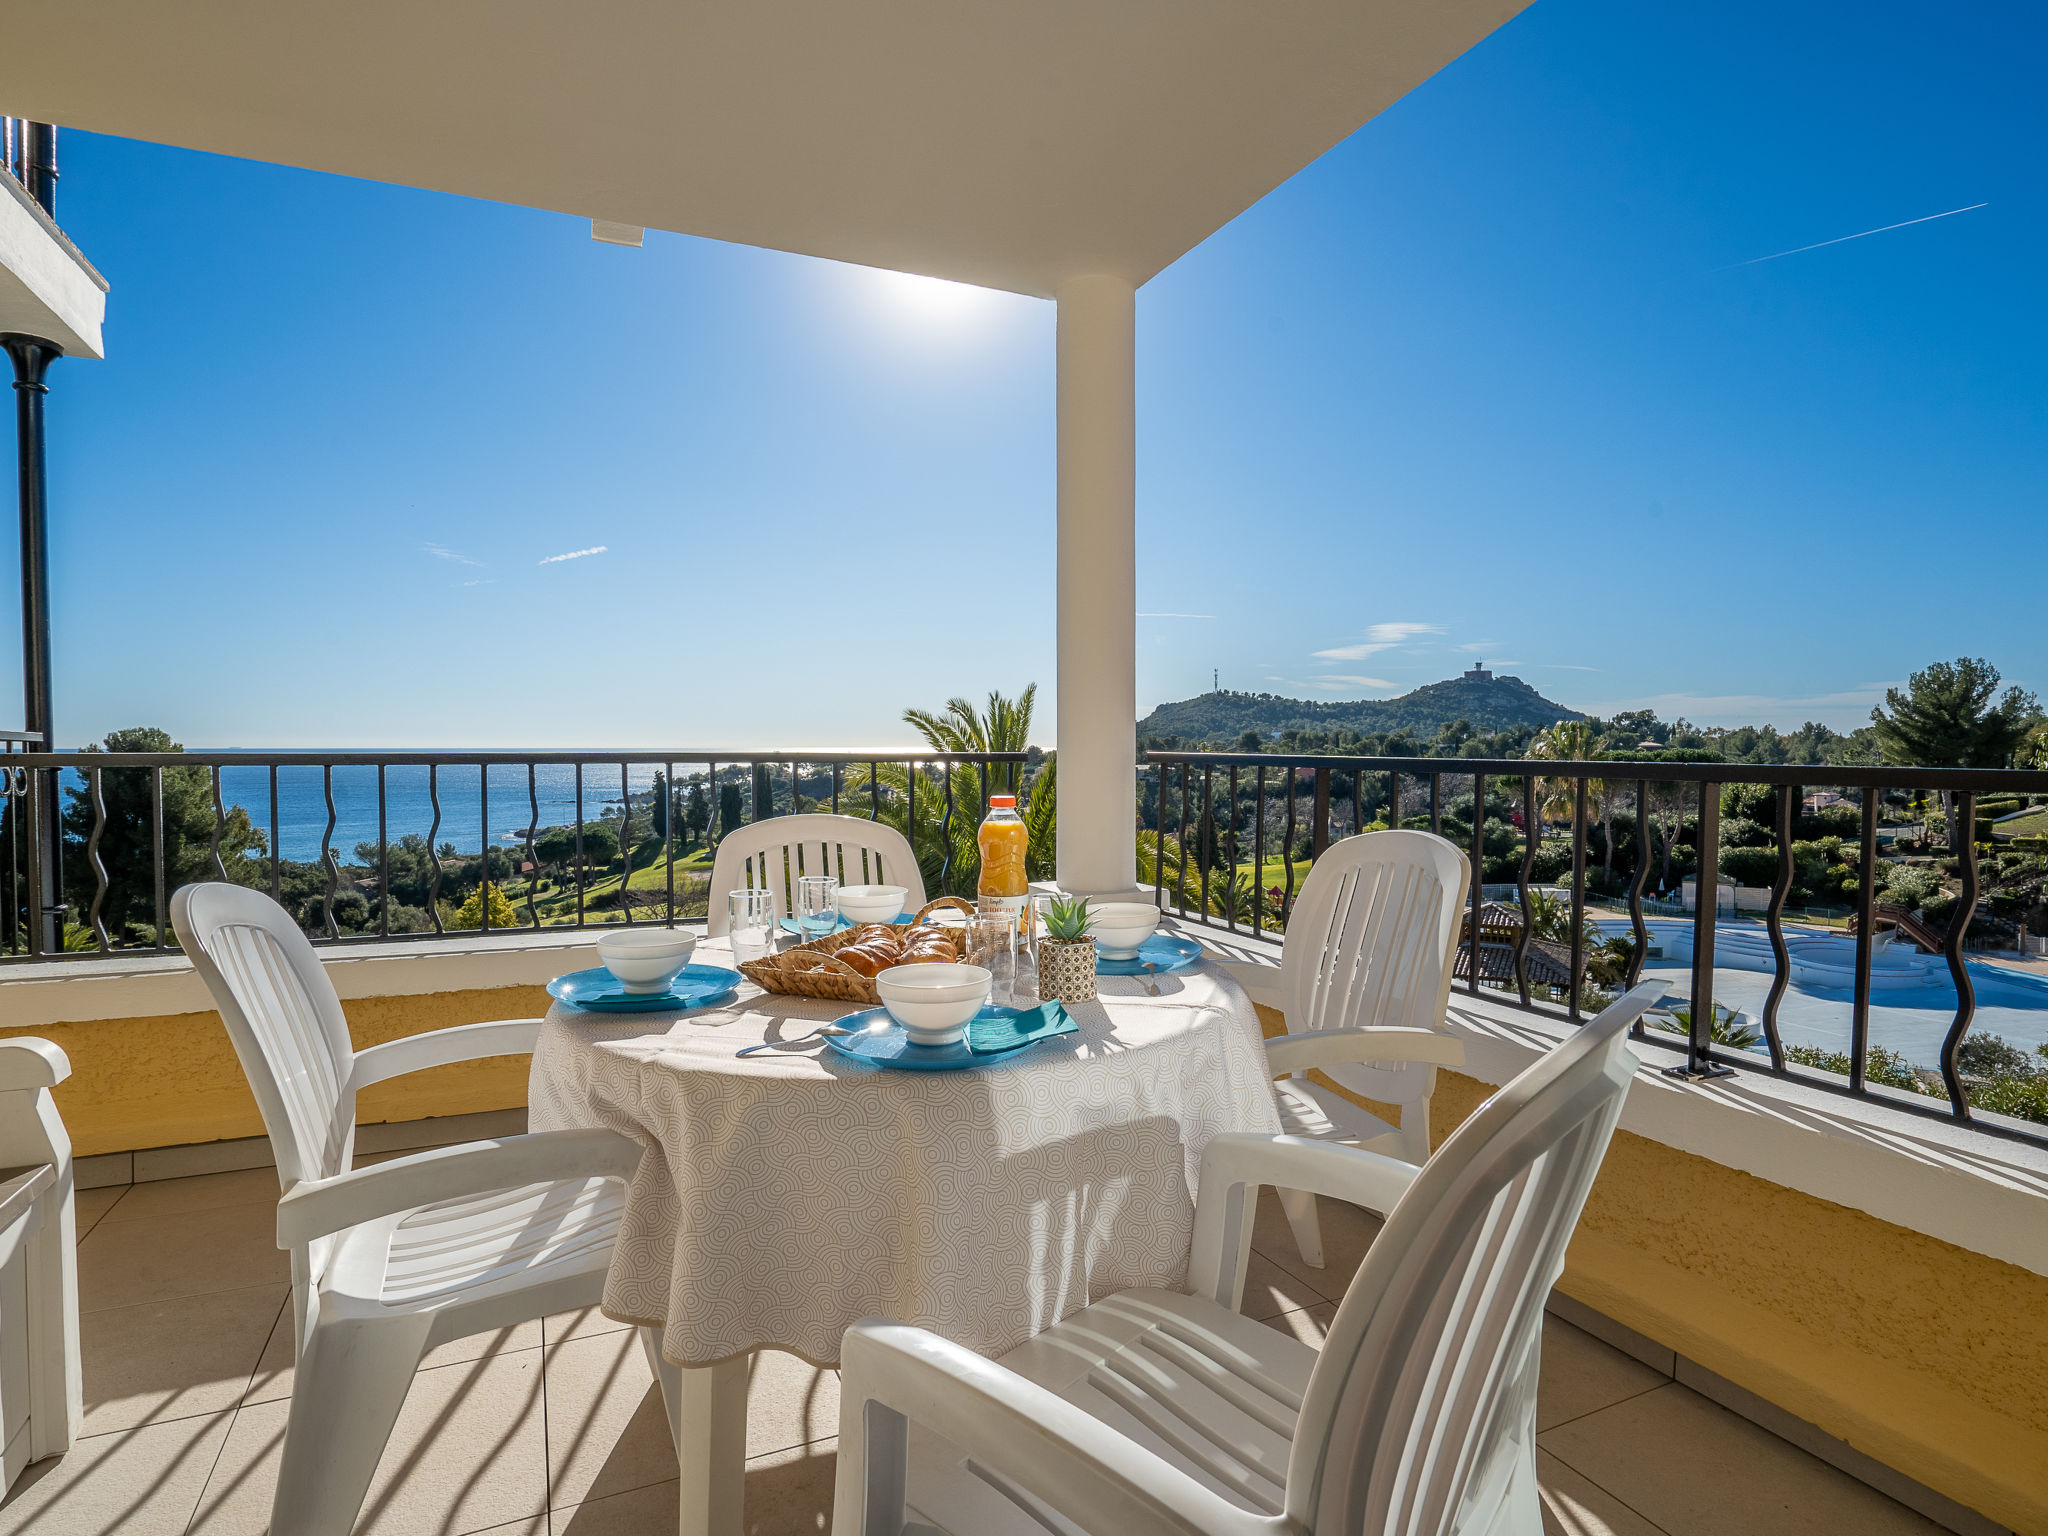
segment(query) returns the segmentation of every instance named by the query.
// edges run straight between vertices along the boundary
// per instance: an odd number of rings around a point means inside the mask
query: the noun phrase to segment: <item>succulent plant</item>
[[[1087,936],[1090,913],[1086,898],[1055,897],[1050,903],[1044,915],[1047,936],[1057,942],[1068,943],[1080,941]]]

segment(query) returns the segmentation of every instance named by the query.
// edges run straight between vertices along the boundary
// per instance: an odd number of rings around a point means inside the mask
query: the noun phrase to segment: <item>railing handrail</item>
[[[1821,764],[1761,764],[1730,762],[1669,762],[1656,757],[1561,760],[1526,758],[1454,758],[1315,754],[1215,752],[1161,748],[1143,753],[1150,762],[1213,767],[1293,768],[1365,771],[1520,778],[1526,776],[1723,784],[1737,782],[1781,786],[1893,789],[1967,789],[2002,788],[2024,793],[2048,793],[2048,770]]]
[[[371,751],[324,751],[304,749],[222,749],[157,753],[121,753],[81,749],[13,754],[9,765],[31,769],[197,767],[345,767],[585,765],[648,765],[717,763],[722,766],[777,765],[855,766],[870,763],[1029,763],[1029,752],[935,752],[898,748],[813,750],[799,749],[679,749],[549,750],[475,749]]]

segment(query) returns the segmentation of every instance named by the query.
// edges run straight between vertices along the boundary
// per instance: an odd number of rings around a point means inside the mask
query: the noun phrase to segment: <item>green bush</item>
[[[1740,846],[1722,850],[1720,857],[1720,871],[1739,885],[1755,887],[1771,887],[1778,876],[1779,856],[1774,848]]]
[[[1963,1041],[1958,1052],[1958,1068],[1964,1075],[1996,1079],[2007,1078],[2025,1079],[2034,1077],[2039,1069],[2048,1067],[2048,1061],[2037,1061],[2036,1057],[1995,1034],[1969,1036]]]
[[[1968,1089],[1967,1096],[1973,1108],[2048,1124],[2048,1076],[2036,1076],[2031,1078],[2009,1078],[1997,1080],[1988,1086]]]
[[[1775,824],[1778,791],[1776,786],[1750,783],[1734,783],[1724,786],[1721,797],[1721,814],[1725,823],[1737,819],[1746,819],[1767,828]]]
[[[1913,1065],[1897,1052],[1879,1044],[1869,1048],[1866,1060],[1866,1079],[1870,1082],[1917,1092],[1925,1092],[1926,1088],[1915,1075]],[[1814,1067],[1846,1077],[1850,1075],[1851,1064],[1848,1052],[1830,1051],[1807,1045],[1787,1045],[1783,1053],[1788,1061]]]
[[[1940,882],[1931,871],[1904,866],[1890,866],[1884,889],[1876,898],[1910,910],[1919,908],[1941,889]]]
[[[1775,842],[1774,833],[1765,825],[1742,816],[1723,820],[1720,830],[1720,844],[1722,848],[1748,848],[1772,846]]]

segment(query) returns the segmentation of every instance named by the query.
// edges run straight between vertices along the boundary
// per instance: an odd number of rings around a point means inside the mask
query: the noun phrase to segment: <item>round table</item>
[[[651,1147],[629,1191],[603,1303],[607,1315],[659,1331],[658,1352],[681,1371],[682,1409],[671,1399],[684,1469],[684,1531],[733,1528],[743,1464],[745,1358],[760,1348],[785,1349],[818,1364],[835,1364],[844,1328],[876,1313],[927,1327],[969,1347],[996,1355],[1117,1289],[1184,1285],[1201,1149],[1218,1133],[1280,1129],[1257,1020],[1245,992],[1213,964],[1157,977],[1154,997],[1141,977],[1100,977],[1101,997],[1071,1008],[1079,1033],[1041,1041],[1011,1060],[963,1071],[921,1074],[866,1067],[799,1035],[853,1010],[849,1004],[771,995],[745,982],[729,1004],[688,1013],[596,1014],[553,1006],[532,1059],[529,1128],[611,1127]],[[700,942],[698,963],[730,964],[728,944]],[[742,1058],[735,1051],[766,1039],[792,1043]]]

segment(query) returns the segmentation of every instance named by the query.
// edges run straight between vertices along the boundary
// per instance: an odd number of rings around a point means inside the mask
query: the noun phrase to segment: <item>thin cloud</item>
[[[1476,654],[1481,654],[1498,648],[1500,642],[1493,640],[1474,642],[1457,645],[1453,649],[1461,653]]]
[[[1324,688],[1369,687],[1376,688],[1386,688],[1394,686],[1390,681],[1373,677],[1352,675],[1332,675],[1314,679],[1314,686]]]
[[[545,557],[537,563],[541,566],[575,560],[607,552],[608,546],[599,545]]]
[[[1592,673],[1596,673],[1604,670],[1588,666],[1569,664],[1556,664],[1543,664],[1546,668],[1553,669],[1569,670]]]
[[[1420,636],[1444,633],[1443,627],[1435,624],[1405,621],[1373,623],[1367,630],[1367,642],[1313,652],[1312,659],[1331,661],[1355,661],[1403,645]]]
[[[437,543],[427,542],[420,546],[423,551],[439,559],[475,568],[483,568],[484,563],[465,554]]]
[[[1135,615],[1138,618],[1167,619],[1211,620],[1218,616],[1210,614],[1167,612],[1141,612]]]
[[[466,580],[461,584],[465,588],[496,584],[496,578]]]
[[[1988,201],[1872,229],[1732,264],[1716,271],[1728,271],[1867,237],[1873,235],[1950,217],[1988,207]]]

